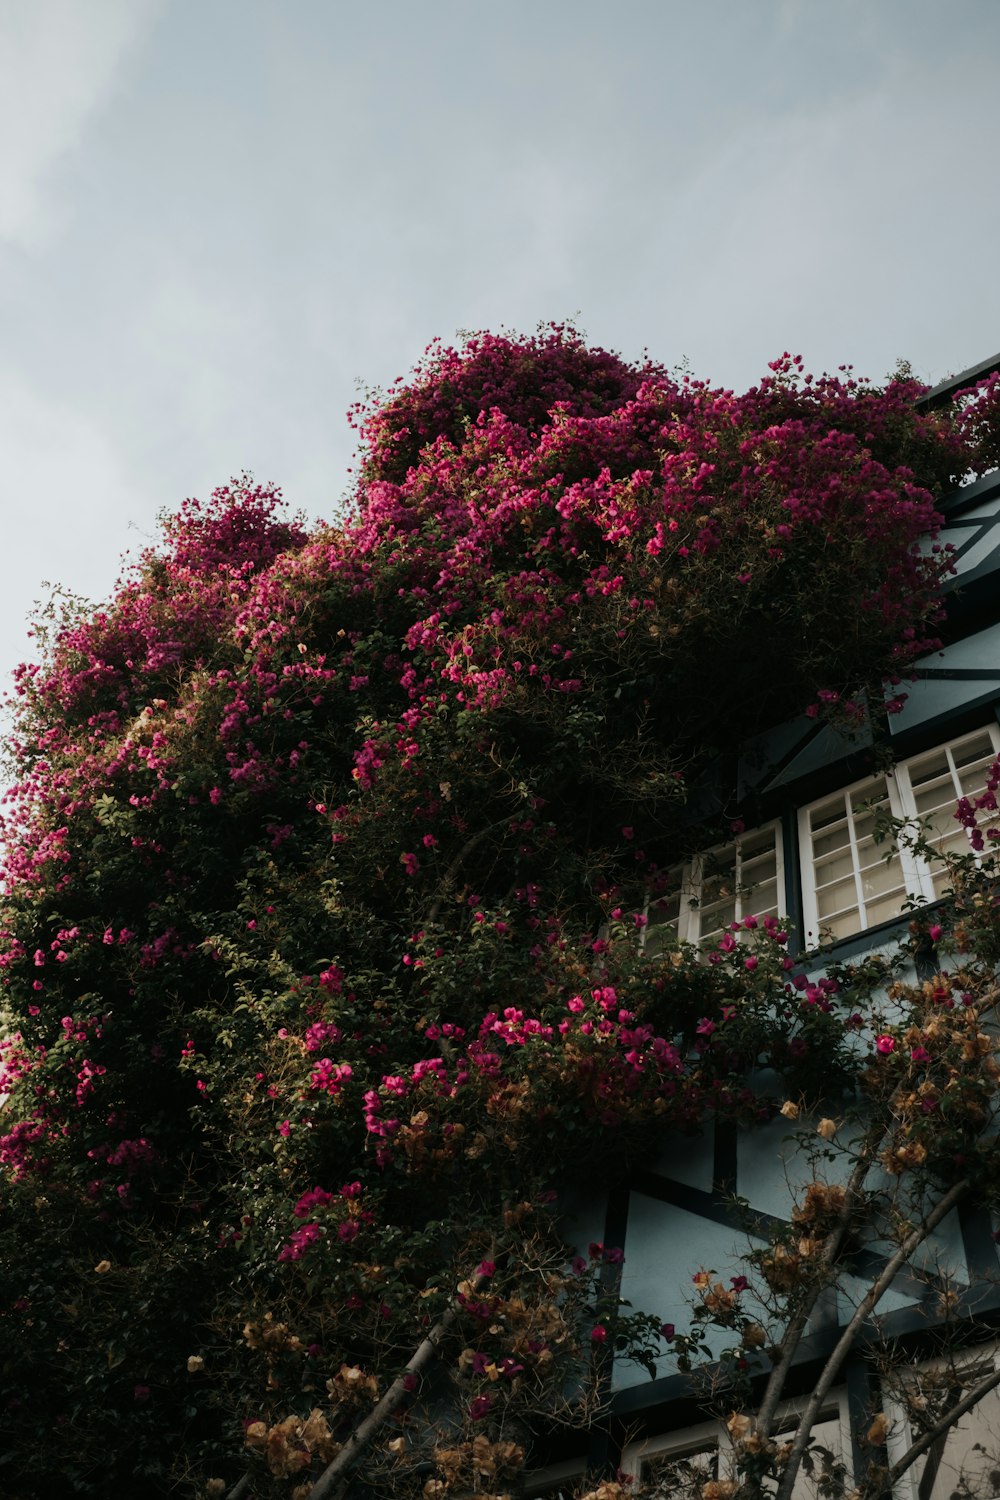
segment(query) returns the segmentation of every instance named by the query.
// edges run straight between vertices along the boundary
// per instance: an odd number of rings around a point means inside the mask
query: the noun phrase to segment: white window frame
[[[759,908],[754,902],[754,893],[759,887],[740,885],[741,847],[743,842],[769,832],[773,833],[774,843],[777,920],[783,923],[787,918],[781,821],[775,820],[746,830],[689,861],[675,871],[679,884],[679,906],[677,922],[677,941],[697,945],[702,941],[702,914],[706,866],[731,849],[736,850],[736,879],[733,896],[737,920],[742,921],[747,915],[759,915]],[[650,932],[654,932],[659,924],[655,920],[657,901],[663,898],[655,897],[647,901],[645,909],[647,924],[643,931],[643,947]]]
[[[625,1447],[622,1456],[621,1470],[638,1481],[644,1477],[644,1466],[651,1460],[682,1460],[717,1454],[718,1479],[733,1480],[737,1475],[734,1446],[723,1422],[705,1422],[671,1432],[636,1440]],[[833,1421],[837,1423],[840,1457],[846,1466],[849,1481],[853,1483],[851,1428],[846,1391],[842,1388],[830,1392],[814,1426]],[[790,1430],[805,1407],[807,1397],[782,1404],[773,1429],[777,1439]],[[800,1476],[797,1486],[805,1479],[810,1496],[814,1491],[806,1476]],[[753,1408],[746,1413],[753,1420]]]
[[[892,817],[913,823],[915,833],[920,828],[910,770],[926,757],[945,752],[953,784],[957,776],[953,753],[983,734],[988,736],[995,756],[1000,754],[1000,727],[995,723],[988,723],[966,734],[931,747],[897,764],[891,772],[860,779],[801,808],[798,817],[804,925],[803,947],[813,947],[821,941],[825,919],[819,917],[812,839],[811,815],[838,796],[843,797],[855,887],[857,924],[850,933],[841,933],[836,942],[879,924],[866,921],[866,908],[850,799],[870,785],[875,796],[877,784],[884,781]],[[937,900],[934,884],[934,870],[925,857],[916,853],[905,837],[895,846],[906,895],[900,898],[900,908],[907,897],[922,903]]]

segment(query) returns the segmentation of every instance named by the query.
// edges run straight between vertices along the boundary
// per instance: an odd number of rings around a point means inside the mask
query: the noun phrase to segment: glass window
[[[716,1479],[735,1479],[737,1470],[732,1438],[725,1423],[713,1422],[668,1434],[641,1439],[626,1446],[621,1457],[623,1472],[659,1486],[656,1493],[678,1500],[701,1500],[704,1483]],[[792,1500],[817,1500],[832,1493],[844,1493],[852,1487],[846,1463],[851,1451],[846,1399],[842,1392],[833,1392],[813,1427],[808,1461],[800,1470],[792,1491]],[[776,1440],[787,1441],[795,1434],[795,1407],[786,1407]]]
[[[648,902],[645,952],[658,952],[672,940],[695,943],[707,948],[714,947],[727,929],[750,915],[784,917],[784,901],[780,825],[774,824],[746,832],[727,844],[716,848],[675,870],[666,894]]]
[[[929,901],[941,896],[949,881],[948,873],[936,860],[914,852],[906,842],[879,835],[879,824],[889,816],[919,826],[935,852],[941,855],[969,852],[969,838],[954,814],[959,797],[974,798],[984,790],[989,769],[1000,748],[1000,733],[991,726],[901,763],[893,773],[871,777],[802,809],[799,815],[806,947],[826,938],[836,941],[900,915],[907,900]]]
[[[965,828],[955,819],[955,806],[960,797],[973,799],[984,791],[989,770],[997,753],[993,730],[989,728],[904,763],[900,779],[914,816],[920,820],[928,842],[939,855],[968,853],[970,848]],[[948,869],[932,866],[928,870],[934,897],[940,896],[949,883]]]

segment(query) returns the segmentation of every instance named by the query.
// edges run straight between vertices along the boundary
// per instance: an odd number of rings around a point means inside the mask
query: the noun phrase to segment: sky
[[[503,0],[86,0],[0,0],[0,502],[3,518],[0,681],[30,652],[29,614],[53,582],[98,601],[110,594],[123,557],[155,540],[158,515],[248,469],[312,517],[335,517],[349,491],[354,438],[345,414],[361,388],[384,387],[410,370],[431,338],[481,328],[524,330],[573,316],[590,341],[744,389],[786,348],[817,372],[846,362],[879,379],[904,357],[929,384],[1000,351],[1000,202],[996,122],[1000,58],[1000,5],[990,0]]]

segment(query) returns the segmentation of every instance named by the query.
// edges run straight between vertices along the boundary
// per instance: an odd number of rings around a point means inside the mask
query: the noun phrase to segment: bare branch
[[[1000,1384],[1000,1366],[982,1377],[975,1385],[940,1418],[938,1422],[910,1447],[904,1455],[881,1477],[881,1481],[874,1493],[880,1494],[891,1489],[899,1478],[925,1453],[986,1395]]]
[[[327,1500],[340,1493],[350,1473],[384,1425],[408,1398],[410,1393],[410,1377],[416,1377],[436,1358],[441,1344],[454,1327],[463,1312],[462,1304],[453,1299],[442,1316],[429,1332],[406,1366],[372,1410],[357,1426],[339,1452],[313,1486],[308,1500]],[[478,1275],[473,1284],[476,1291],[489,1278]]]
[[[963,1179],[947,1192],[921,1222],[904,1240],[858,1306],[829,1357],[803,1413],[775,1496],[775,1500],[789,1500],[804,1453],[810,1440],[811,1431],[824,1401],[863,1325],[900,1270],[915,1250],[961,1199],[969,1187],[968,1179]]]
[[[779,1360],[772,1369],[756,1419],[756,1432],[763,1437],[769,1437],[790,1368],[817,1300],[826,1284],[825,1272],[829,1270],[840,1250],[856,1209],[862,1186],[875,1157],[875,1149],[884,1133],[881,1125],[869,1130],[860,1147],[858,1157],[846,1187],[844,1200],[833,1228],[828,1235],[817,1268],[818,1273],[809,1294],[790,1322],[781,1341]]]

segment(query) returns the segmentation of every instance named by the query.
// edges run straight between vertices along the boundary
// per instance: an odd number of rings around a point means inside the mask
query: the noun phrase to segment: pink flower
[[[597,1324],[592,1329],[590,1335],[591,1342],[598,1344],[603,1344],[607,1337],[607,1328],[602,1324]]]
[[[492,1401],[488,1395],[482,1395],[475,1398],[470,1402],[469,1409],[469,1414],[473,1421],[478,1421],[485,1417],[491,1409]]]
[[[895,1049],[896,1043],[894,1038],[887,1034],[882,1034],[876,1040],[876,1050],[882,1055],[890,1055]]]
[[[401,853],[399,862],[403,865],[404,871],[408,876],[413,876],[417,874],[419,870],[419,862],[416,855],[412,853]]]

